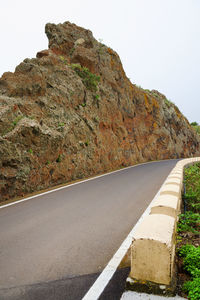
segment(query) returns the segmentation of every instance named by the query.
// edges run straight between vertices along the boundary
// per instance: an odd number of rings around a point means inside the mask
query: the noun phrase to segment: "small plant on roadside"
[[[186,211],[186,213],[184,214],[179,215],[179,221],[177,225],[177,232],[184,232],[189,231],[198,235],[199,231],[195,229],[198,228],[200,223],[200,214],[196,213],[194,213],[191,211]]]
[[[179,253],[180,256],[183,257],[184,266],[185,270],[186,270],[194,277],[200,276],[200,246],[198,247],[188,244],[186,244],[180,248]]]
[[[198,300],[200,299],[199,294],[200,296],[200,276],[199,278],[195,278],[191,281],[189,281],[185,282],[183,286],[183,290],[188,293],[188,296],[190,300]]]
[[[192,246],[194,245],[187,245],[189,244],[182,246],[179,251],[179,256],[183,257],[184,269],[191,275],[192,279],[193,280],[187,281],[185,282],[183,286],[183,290],[187,292],[188,292],[189,299],[194,300],[195,300],[199,299],[200,291],[200,246],[198,247]]]
[[[185,271],[185,276],[190,278],[190,280],[183,283],[182,278],[184,277],[178,277],[182,279],[181,280],[182,291],[186,292],[188,295],[188,299],[193,300],[199,300],[200,290],[200,249],[198,237],[200,232],[200,216],[199,212],[200,202],[200,165],[199,163],[184,169],[184,177],[185,191],[184,197],[185,207],[187,211],[179,216],[179,221],[177,225],[177,231],[179,235],[177,237],[177,245],[182,245],[178,250],[179,262],[183,267]]]
[[[200,164],[198,163],[185,169],[185,175],[184,179],[185,183],[186,191],[184,198],[186,199],[187,205],[187,209],[197,213],[200,211]]]
[[[31,148],[27,151],[31,154],[33,154],[33,150]]]

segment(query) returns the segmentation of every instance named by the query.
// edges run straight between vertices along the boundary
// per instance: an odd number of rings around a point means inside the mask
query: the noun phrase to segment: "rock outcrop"
[[[168,101],[165,96],[156,91],[149,91],[138,87],[130,82],[124,71],[119,57],[116,52],[94,39],[91,32],[68,22],[59,25],[47,24],[45,29],[49,42],[49,49],[38,52],[36,58],[24,60],[16,69],[14,73],[6,72],[0,79],[0,189],[1,201],[29,193],[62,183],[98,174],[142,162],[161,159],[176,158],[200,155],[200,140],[188,122],[175,105]]]

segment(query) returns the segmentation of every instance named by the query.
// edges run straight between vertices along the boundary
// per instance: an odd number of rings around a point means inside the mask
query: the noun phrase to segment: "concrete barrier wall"
[[[139,289],[141,290],[141,286],[145,285],[149,287],[149,283],[152,284],[150,289],[152,290],[152,285],[159,285],[160,289],[166,291],[166,287],[169,289],[173,282],[174,270],[175,244],[176,227],[178,215],[180,214],[181,204],[181,198],[183,183],[183,171],[185,167],[200,161],[200,158],[191,158],[179,161],[169,175],[163,185],[158,196],[151,206],[151,210],[149,215],[145,217],[137,228],[131,248],[131,265],[130,280],[132,280],[132,288],[134,291],[134,283],[138,290],[138,284],[140,285]]]

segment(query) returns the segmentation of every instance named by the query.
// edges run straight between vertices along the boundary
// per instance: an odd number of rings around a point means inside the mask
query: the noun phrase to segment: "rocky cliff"
[[[0,189],[1,201],[62,183],[94,175],[142,162],[161,159],[176,158],[200,155],[199,139],[187,120],[180,112],[176,106],[167,100],[165,96],[156,91],[145,90],[132,84],[126,76],[119,57],[116,52],[94,39],[91,32],[68,22],[59,25],[47,24],[45,29],[49,42],[49,49],[38,52],[36,58],[26,59],[17,66],[14,73],[6,72],[0,79]]]

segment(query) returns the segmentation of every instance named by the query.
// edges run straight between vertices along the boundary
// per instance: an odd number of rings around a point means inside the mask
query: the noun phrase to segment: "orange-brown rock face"
[[[46,24],[46,33],[49,39],[49,49],[37,53],[37,58],[24,60],[16,69],[14,73],[4,73],[0,80],[0,189],[1,201],[17,196],[22,196],[33,191],[42,189],[65,182],[86,177],[141,162],[162,159],[185,157],[200,155],[199,138],[176,106],[168,102],[165,96],[156,91],[147,91],[133,85],[126,76],[119,57],[116,52],[95,40],[91,32],[68,22],[58,25]]]

